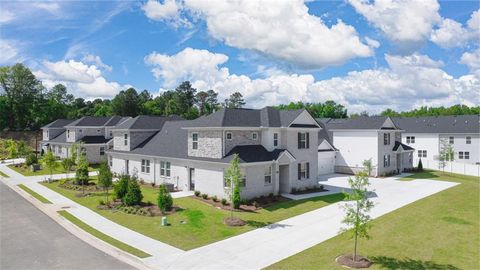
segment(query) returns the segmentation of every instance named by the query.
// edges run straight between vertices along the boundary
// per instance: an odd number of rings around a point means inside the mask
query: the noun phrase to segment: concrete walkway
[[[139,249],[154,256],[142,260],[148,265],[156,269],[259,269],[286,258],[331,238],[339,234],[342,219],[344,214],[342,206],[344,202],[337,203],[258,229],[205,246],[188,251],[181,250],[150,238],[117,224],[37,183],[34,178],[24,177],[19,179],[14,176],[3,182],[11,184],[23,183],[58,206],[68,206],[68,211],[89,225],[110,236]],[[456,183],[442,181],[426,180],[399,181],[393,177],[383,179],[371,179],[371,188],[375,191],[372,199],[375,205],[371,213],[372,218],[376,218],[408,204],[456,185]],[[347,176],[339,175],[332,175],[322,183],[327,189],[339,191],[348,189]],[[177,196],[186,195],[190,192],[177,193]],[[2,172],[4,166],[0,165]]]

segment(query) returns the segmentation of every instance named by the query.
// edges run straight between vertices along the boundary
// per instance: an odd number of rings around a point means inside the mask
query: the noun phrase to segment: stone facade
[[[247,131],[235,130],[226,130],[224,134],[225,134],[225,154],[226,154],[237,145],[256,145],[261,144],[262,140],[262,132],[259,131],[261,130],[250,131],[252,130]],[[232,134],[232,139],[227,139],[226,136],[227,132]],[[252,133],[256,133],[257,134],[257,138],[255,141],[252,137]]]
[[[188,155],[193,157],[216,158],[222,158],[223,154],[222,147],[223,147],[222,136],[223,131],[215,130],[201,130],[197,131],[188,131]],[[193,149],[193,145],[192,136],[193,133],[198,133],[198,149]]]

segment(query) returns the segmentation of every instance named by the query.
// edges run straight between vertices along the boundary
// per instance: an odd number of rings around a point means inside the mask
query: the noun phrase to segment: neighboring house
[[[257,110],[251,109],[222,109],[210,115],[187,121],[166,121],[159,130],[148,129],[135,135],[132,129],[121,130],[121,126],[114,130],[114,147],[108,153],[110,159],[112,171],[116,173],[137,173],[140,179],[157,184],[164,183],[172,183],[180,190],[197,190],[212,196],[225,197],[225,172],[234,154],[239,154],[240,166],[244,177],[242,181],[242,197],[251,198],[263,195],[291,192],[293,188],[303,188],[318,185],[318,133],[322,128],[306,110],[281,111],[270,107]],[[327,146],[320,144],[322,150]]]
[[[65,158],[69,156],[72,144],[77,143],[82,147],[78,151],[85,151],[89,163],[98,163],[106,159],[105,151],[112,146],[112,128],[128,119],[117,116],[107,117],[98,117],[86,116],[76,120],[69,120],[59,119],[41,128],[43,132],[42,149],[45,151],[49,149],[59,158]]]
[[[398,127],[404,130],[402,142],[416,149],[414,157],[414,163],[416,167],[420,158],[424,166],[436,169],[439,167],[433,165],[438,159],[442,146],[442,141],[451,145],[454,153],[454,161],[459,163],[480,164],[480,115],[463,115],[461,116],[445,116],[423,117],[413,117],[409,118],[405,117],[397,118],[392,119]]]
[[[335,172],[351,174],[355,173],[363,169],[363,161],[368,159],[372,160],[373,169],[371,173],[374,176],[382,176],[401,172],[405,169],[412,168],[413,164],[412,161],[414,149],[407,145],[402,143],[402,134],[403,130],[396,126],[391,118],[382,116],[374,117],[364,117],[360,117],[345,119],[317,119],[321,122],[324,123],[331,138],[331,143],[337,150],[335,162]]]

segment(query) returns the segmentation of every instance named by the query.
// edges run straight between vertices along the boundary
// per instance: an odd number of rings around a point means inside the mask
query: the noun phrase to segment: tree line
[[[114,115],[134,117],[138,115],[156,115],[161,116],[178,115],[188,119],[194,119],[203,115],[209,114],[223,107],[230,108],[241,108],[246,104],[241,92],[235,92],[222,102],[218,101],[218,93],[213,90],[197,91],[187,80],[174,89],[166,91],[155,97],[145,90],[139,92],[133,88],[120,91],[113,99],[102,99],[86,100],[68,93],[66,85],[58,84],[50,89],[46,89],[41,81],[37,79],[30,69],[22,64],[17,65],[0,67],[0,130],[37,130],[42,126],[60,118],[74,119],[86,116],[110,116]],[[282,110],[297,109],[307,109],[315,118],[344,118],[348,117],[347,109],[342,105],[332,101],[313,103],[293,102],[275,107]],[[406,116],[480,114],[480,106],[470,107],[463,105],[455,105],[451,107],[423,107],[411,111],[397,112],[389,109],[382,112],[381,115],[394,116]],[[350,117],[358,115],[351,113]],[[366,112],[360,115],[368,115]]]

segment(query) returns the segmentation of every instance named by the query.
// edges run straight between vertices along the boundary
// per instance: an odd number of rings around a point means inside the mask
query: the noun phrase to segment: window
[[[198,133],[192,133],[192,149],[198,149]]]
[[[126,132],[124,135],[124,145],[127,146],[128,144],[128,135]]]
[[[100,154],[101,156],[105,155],[105,147],[100,147]]]
[[[46,134],[46,138],[50,137],[49,136],[49,131],[47,129]]]
[[[258,133],[256,132],[252,132],[252,140],[257,140],[258,137]]]
[[[278,133],[274,133],[273,136],[273,143],[274,147],[278,146]]]
[[[171,175],[171,171],[170,166],[171,166],[170,162],[162,161],[160,163],[160,175],[163,176],[170,177]]]
[[[79,133],[82,133],[84,131],[81,129],[79,129]]]
[[[228,140],[232,140],[232,133],[231,132],[227,132],[226,135],[226,139]]]
[[[407,136],[406,139],[407,144],[414,144],[415,142],[415,136]]]
[[[390,145],[390,133],[384,133],[384,145]]]
[[[298,149],[308,149],[309,147],[309,134],[308,132],[302,133],[304,132],[299,132],[298,135]]]
[[[449,138],[449,144],[454,144],[454,138],[455,137],[451,136]]]
[[[427,150],[418,150],[418,156],[419,158],[426,157],[427,157]]]
[[[109,156],[109,165],[111,168],[113,164],[113,160],[112,156]]]
[[[265,185],[270,185],[272,182],[272,166],[267,166],[266,168],[265,166],[264,179]]]
[[[142,159],[141,162],[141,171],[142,173],[146,173],[149,174],[150,172],[150,160],[148,160]]]
[[[109,132],[109,137],[113,137],[113,133],[111,129]]]
[[[468,136],[466,138],[466,144],[471,144],[471,138],[472,137]]]
[[[67,138],[71,137],[70,136],[70,130],[67,130]],[[48,136],[48,135],[47,134],[47,136]]]
[[[469,159],[469,152],[459,152],[459,159]]]
[[[101,132],[101,130],[99,129],[97,129],[97,133],[100,134]]]
[[[298,163],[298,180],[304,179],[308,179],[309,177],[309,162],[304,162],[302,163]]]
[[[390,155],[386,154],[388,155],[384,155],[384,167],[390,167]]]
[[[464,159],[469,159],[469,152],[465,152],[464,155]]]

